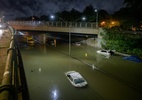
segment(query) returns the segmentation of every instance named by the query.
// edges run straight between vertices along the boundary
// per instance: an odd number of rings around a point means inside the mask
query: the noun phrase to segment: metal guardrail
[[[73,27],[78,28],[76,27],[83,28],[96,28],[96,23],[92,22],[93,23],[87,22],[67,22],[53,21],[9,21],[8,24],[10,25],[25,26],[47,26],[62,27]]]
[[[16,45],[16,41],[14,39],[14,32],[12,29],[12,36],[9,49],[8,48],[7,55],[7,59],[5,69],[4,71],[2,83],[0,87],[0,100],[29,100],[29,94],[26,80],[25,75],[24,69],[23,66],[22,59],[17,43]],[[8,28],[11,29],[13,28]]]

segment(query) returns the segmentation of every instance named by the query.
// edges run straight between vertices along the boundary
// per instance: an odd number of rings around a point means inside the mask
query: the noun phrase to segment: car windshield
[[[86,81],[82,78],[79,78],[74,80],[75,84],[81,83]]]
[[[103,50],[100,52],[108,52],[104,50]]]

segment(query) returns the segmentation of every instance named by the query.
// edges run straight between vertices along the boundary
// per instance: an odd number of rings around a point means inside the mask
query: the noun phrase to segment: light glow
[[[0,30],[0,40],[3,34],[3,30]]]
[[[55,87],[57,86],[54,86],[51,91],[51,95],[50,93],[52,100],[57,100],[59,96],[59,92],[57,88]]]

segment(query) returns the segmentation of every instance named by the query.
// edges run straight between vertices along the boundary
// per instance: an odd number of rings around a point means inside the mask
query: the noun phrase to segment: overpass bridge
[[[65,22],[49,21],[10,21],[7,23],[15,29],[18,30],[34,31],[40,31],[55,32],[73,33],[89,34],[96,35],[99,33],[98,28],[96,28],[96,23],[84,22]]]

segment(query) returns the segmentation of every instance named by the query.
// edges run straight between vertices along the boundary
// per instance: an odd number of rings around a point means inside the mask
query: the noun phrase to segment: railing
[[[78,28],[76,27],[85,28],[96,28],[96,23],[92,22],[93,23],[87,22],[66,22],[52,21],[9,21],[8,24],[10,25],[25,26],[46,26],[61,27],[75,27]]]
[[[7,59],[5,69],[4,71],[2,83],[0,87],[0,100],[29,100],[29,96],[27,84],[25,76],[25,74],[22,61],[21,55],[17,44],[16,45],[16,41],[14,39],[14,30],[12,33],[11,43],[10,41],[10,47],[7,52]]]

